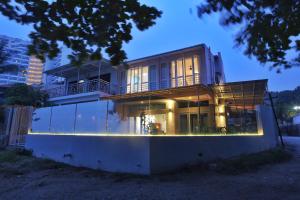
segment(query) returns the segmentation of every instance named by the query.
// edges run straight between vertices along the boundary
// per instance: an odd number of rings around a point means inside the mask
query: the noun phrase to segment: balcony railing
[[[72,95],[84,93],[94,92],[98,91],[103,92],[109,94],[111,93],[110,88],[110,83],[100,79],[93,79],[95,80],[90,80],[80,83],[76,83],[68,84],[68,86],[63,85],[49,89],[47,89],[47,91],[49,95],[50,98]]]
[[[125,88],[123,87],[121,87],[117,90],[122,93],[120,94],[129,93],[133,93],[147,91],[151,91],[160,89],[164,89],[178,87],[188,86],[198,84],[200,83],[199,74],[200,73],[196,73],[193,75],[187,75],[179,77],[169,79],[165,79],[158,82],[147,82],[131,84],[127,84]]]
[[[199,84],[199,74],[192,75],[183,77],[172,78],[171,81],[166,79],[166,80],[158,82],[146,82],[135,84],[129,84],[125,86],[111,85],[110,83],[100,79],[96,79],[87,81],[80,83],[76,83],[70,84],[66,87],[64,85],[49,89],[47,89],[50,98],[77,94],[84,93],[99,91],[109,94],[115,95],[116,94],[134,93],[152,90],[165,89],[171,87],[179,87],[192,85]]]

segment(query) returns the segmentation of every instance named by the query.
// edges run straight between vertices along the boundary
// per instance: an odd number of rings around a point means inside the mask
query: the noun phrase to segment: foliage
[[[206,0],[206,3],[201,4],[198,8],[199,17],[201,17],[205,14],[210,14],[216,12],[220,12],[222,17],[221,20],[221,24],[225,26],[236,25],[241,29],[235,37],[236,46],[246,45],[246,49],[244,53],[249,56],[255,56],[261,64],[271,63],[273,67],[280,71],[282,65],[286,68],[300,65],[300,42],[299,38],[300,30],[300,0],[225,0]],[[289,52],[295,52],[296,54],[294,58],[287,58]]]
[[[300,86],[293,90],[290,91],[290,90],[278,92],[272,92],[272,96],[274,99],[274,105],[277,116],[281,121],[289,121],[297,112],[298,111],[294,110],[294,106],[300,105]]]
[[[138,29],[142,31],[150,27],[155,24],[155,19],[161,16],[161,12],[154,7],[147,6],[138,2],[138,0],[71,0],[57,0],[53,1],[43,0],[9,0],[5,1],[0,1],[0,12],[10,19],[22,24],[33,24],[34,31],[29,35],[33,42],[29,47],[29,52],[34,55],[43,60],[46,55],[53,59],[60,52],[59,43],[61,42],[73,51],[69,57],[74,64],[79,64],[88,59],[96,60],[102,57],[101,51],[105,50],[110,57],[112,64],[119,64],[122,60],[126,59],[126,54],[122,48],[124,42],[128,42],[132,39],[131,32],[134,23]]]
[[[12,87],[8,88],[5,92],[5,96],[4,103],[7,105],[14,105],[29,106],[40,107],[45,106],[49,103],[47,102],[48,98],[48,93],[44,92],[32,87],[25,84],[16,84]]]
[[[7,54],[4,50],[5,45],[6,45],[5,41],[1,40],[0,41],[0,65],[3,64],[6,59],[8,55]]]

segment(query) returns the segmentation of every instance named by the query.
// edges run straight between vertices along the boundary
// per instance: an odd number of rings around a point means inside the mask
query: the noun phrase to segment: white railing
[[[94,80],[90,80],[80,83],[78,83],[68,84],[68,88],[64,85],[48,89],[47,90],[47,94],[48,92],[50,98],[58,97],[63,96],[73,95],[77,94],[93,92],[100,91],[108,94],[112,93],[110,91],[110,86],[109,82],[107,82],[101,79],[92,79]]]
[[[170,80],[165,80],[158,82],[147,82],[132,84],[127,84],[125,88],[123,87],[119,87],[118,91],[122,94],[127,93],[133,93],[147,91],[151,91],[161,89],[166,89],[170,87],[180,87],[193,85],[201,83],[200,82],[199,75],[200,74],[196,73],[193,75],[188,75],[174,78],[168,79]],[[125,90],[126,88],[126,92]]]

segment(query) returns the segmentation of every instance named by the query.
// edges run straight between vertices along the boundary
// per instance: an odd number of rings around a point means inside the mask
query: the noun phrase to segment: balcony
[[[119,88],[119,93],[123,94],[128,93],[134,93],[148,91],[152,91],[161,89],[174,88],[187,86],[196,85],[200,83],[199,73],[194,73],[194,75],[188,75],[177,77],[169,78],[161,80],[158,83],[157,81],[153,82],[136,82],[127,84],[125,89],[123,88]],[[127,89],[126,90],[126,91],[123,90]]]
[[[59,97],[73,95],[86,93],[97,92],[102,92],[107,94],[111,94],[110,86],[109,82],[107,82],[101,79],[92,79],[94,80],[90,80],[80,83],[67,84],[69,85],[67,87],[64,85],[63,85],[49,89],[46,90],[50,98],[54,98]]]

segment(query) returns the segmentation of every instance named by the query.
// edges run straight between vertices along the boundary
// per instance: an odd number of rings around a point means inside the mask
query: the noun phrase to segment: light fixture
[[[294,106],[294,110],[300,110],[300,106]]]

